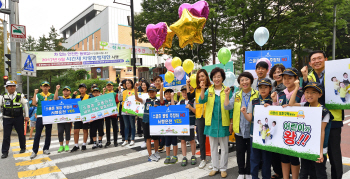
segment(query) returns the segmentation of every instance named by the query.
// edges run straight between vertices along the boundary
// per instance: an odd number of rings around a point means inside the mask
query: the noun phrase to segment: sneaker
[[[199,168],[202,169],[206,166],[206,160],[202,160],[200,163]]]
[[[89,140],[91,141],[87,144],[90,145],[94,144],[92,140]]]
[[[227,176],[227,172],[225,171],[221,171],[221,176],[222,178],[226,178]]]
[[[167,156],[164,162],[164,164],[170,164],[170,156]]]
[[[97,147],[97,145],[93,145],[92,149],[96,149]]]
[[[147,147],[146,141],[145,143],[144,141],[142,145],[141,143],[141,148],[143,149]]]
[[[208,167],[208,169],[212,170],[213,168],[212,163],[210,163]]]
[[[130,146],[134,145],[136,143],[133,141],[131,141],[129,145]]]
[[[187,166],[188,161],[186,157],[185,156],[182,160],[181,166]]]
[[[139,137],[142,137],[142,134],[138,134]]]
[[[50,154],[49,150],[45,150],[44,149],[43,154],[49,155]]]
[[[1,157],[1,159],[4,159],[8,157],[8,153],[3,153]]]
[[[152,160],[149,155],[148,160],[148,162],[152,162]]]
[[[118,144],[115,140],[114,145],[115,148],[116,146],[117,148]]]
[[[245,179],[252,179],[252,176],[250,175],[245,175]]]
[[[160,153],[159,152],[155,152],[154,154],[158,159],[158,161],[161,157],[160,158]]]
[[[161,152],[164,150],[164,146],[159,146],[158,151]]]
[[[27,140],[34,140],[34,138],[32,137]]]
[[[82,149],[80,150],[86,150],[86,145],[82,145]]]
[[[150,161],[154,161],[158,162],[160,160],[154,155],[156,154],[152,154],[149,158],[152,160]]]
[[[245,177],[245,175],[240,174],[237,179],[244,179]]]
[[[65,145],[65,150],[64,148],[65,152],[68,152],[70,150],[69,145]]]
[[[61,153],[64,149],[63,145],[62,147],[61,145],[58,150],[58,153]]]
[[[75,146],[74,146],[72,150],[71,151],[71,152],[75,152],[75,151],[79,150],[79,147]]]
[[[99,148],[103,148],[103,147],[102,143],[98,145]]]
[[[178,157],[174,156],[173,156],[170,161],[170,164],[174,164],[178,162]]]
[[[109,147],[111,144],[112,143],[108,142],[105,144],[105,148]]]
[[[218,171],[212,170],[209,174],[209,176],[213,176],[217,174],[218,173],[220,172]]]
[[[33,151],[30,157],[30,159],[33,159],[38,155],[35,153]]]
[[[129,143],[125,141],[124,141],[122,145],[123,148],[125,146]]]
[[[24,149],[21,149],[19,153],[25,153],[26,151],[25,147]]]
[[[191,158],[191,165],[196,165],[196,158],[197,157],[193,156]]]

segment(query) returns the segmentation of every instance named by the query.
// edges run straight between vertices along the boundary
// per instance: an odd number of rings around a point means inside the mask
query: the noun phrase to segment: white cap
[[[10,86],[16,86],[17,88],[17,82],[13,80],[9,80],[11,81],[7,81],[5,87]]]

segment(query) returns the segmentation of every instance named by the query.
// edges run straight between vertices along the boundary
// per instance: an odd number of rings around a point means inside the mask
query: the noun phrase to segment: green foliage
[[[75,71],[76,76],[78,80],[86,79],[85,78],[85,77],[88,73],[86,70],[82,69]]]

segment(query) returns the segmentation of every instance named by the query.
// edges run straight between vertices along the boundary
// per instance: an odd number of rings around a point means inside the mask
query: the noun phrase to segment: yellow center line
[[[19,146],[21,145],[17,142],[13,143],[10,144],[11,147]],[[27,141],[26,144],[27,145],[33,144],[33,141]]]
[[[32,165],[40,163],[48,162],[49,161],[53,161],[48,157],[43,158],[37,159],[25,161],[16,163],[16,166],[23,166]]]
[[[15,158],[22,157],[27,157],[31,156],[32,153],[31,152],[29,153],[15,154],[13,154],[14,159]],[[43,151],[38,151],[37,155],[42,154],[43,154]]]
[[[14,152],[16,152],[21,150],[21,148],[15,148],[11,150]],[[26,147],[27,150],[29,150],[33,148],[31,145],[30,147]],[[39,148],[40,148],[40,147],[39,146]]]
[[[24,171],[18,172],[18,176],[19,178],[30,177],[41,175],[48,174],[48,173],[61,172],[61,170],[56,166],[50,166],[52,167],[39,168],[41,169],[34,170]]]
[[[343,163],[343,165],[345,165],[350,166],[350,163]]]

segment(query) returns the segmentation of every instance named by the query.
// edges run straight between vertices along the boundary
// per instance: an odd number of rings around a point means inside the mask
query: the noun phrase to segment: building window
[[[78,49],[79,47],[80,41],[78,44]]]
[[[87,39],[87,51],[89,51],[89,36]]]
[[[109,78],[109,71],[110,70],[107,69],[103,70],[103,78]]]
[[[127,70],[127,72],[132,72],[132,70],[133,72],[132,67],[128,67]]]
[[[95,43],[94,34],[92,34],[92,49],[94,52],[95,48]]]
[[[84,52],[84,40],[82,40],[82,49]]]

